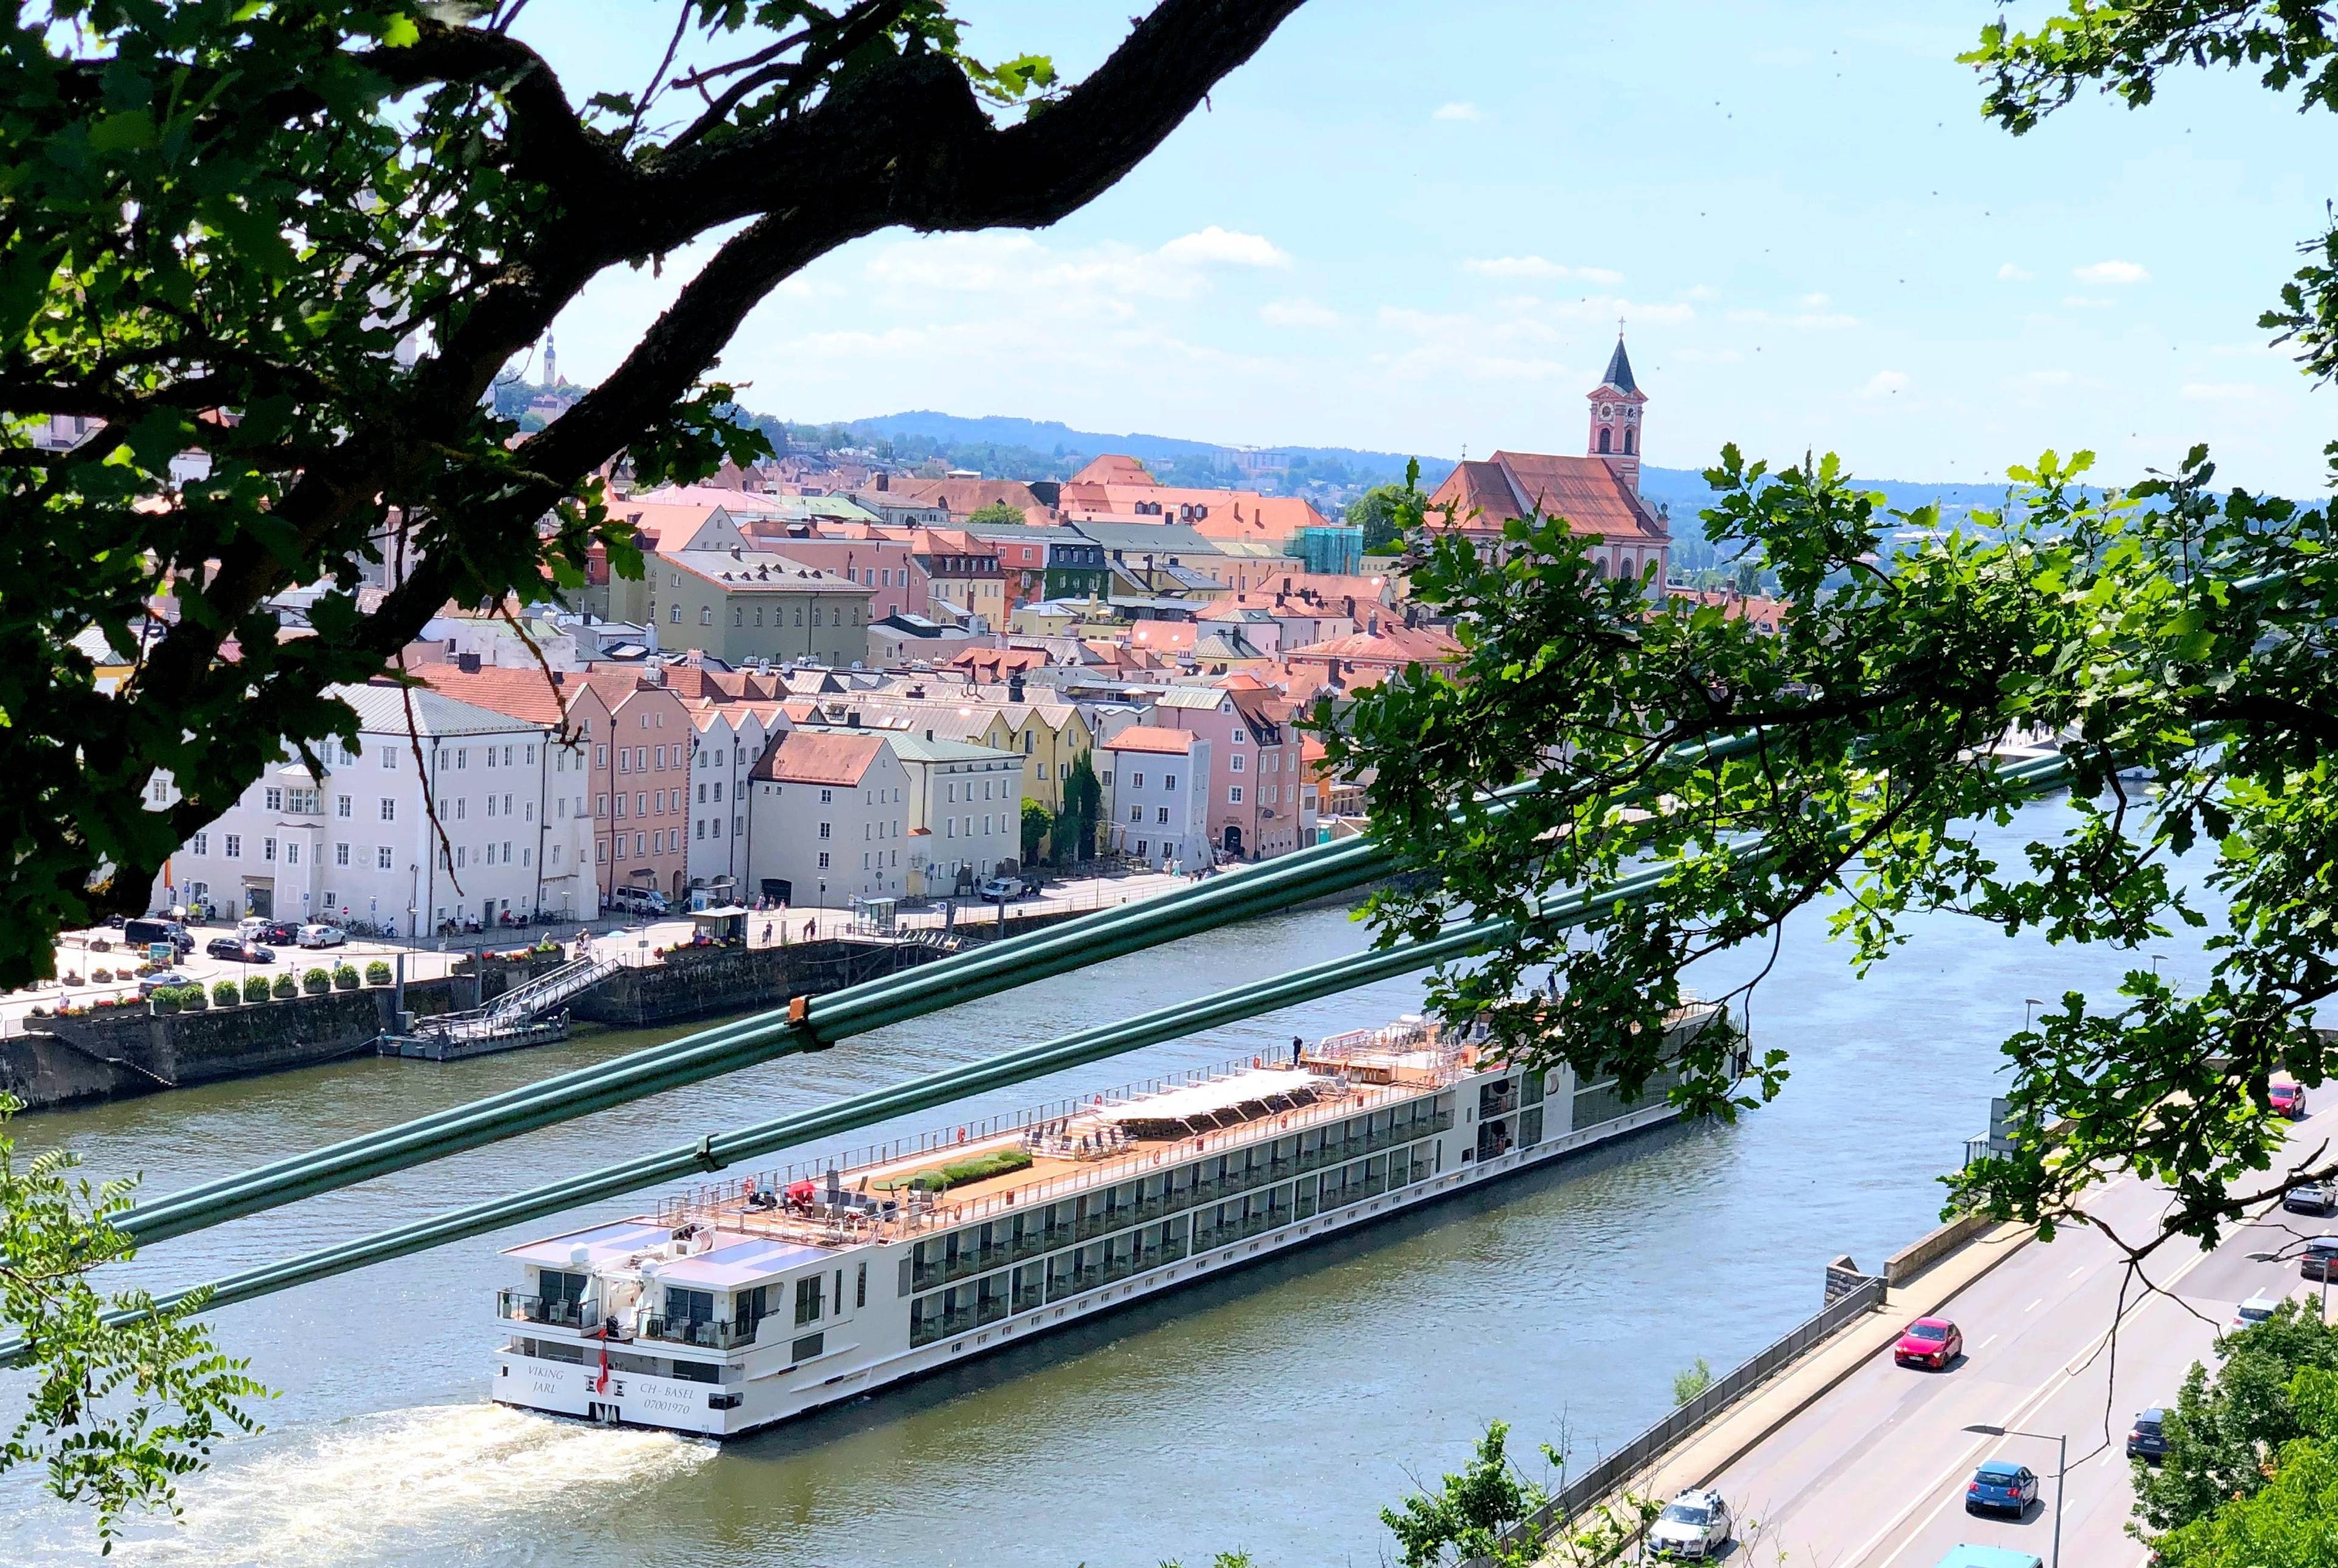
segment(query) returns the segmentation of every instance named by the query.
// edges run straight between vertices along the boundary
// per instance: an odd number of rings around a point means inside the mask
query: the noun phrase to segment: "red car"
[[[2293,1120],[2303,1119],[2306,1113],[2306,1100],[2303,1086],[2294,1083],[2271,1084],[2268,1091],[2268,1107],[2275,1113]]]
[[[1892,1348],[1896,1365],[1944,1369],[1963,1352],[1962,1334],[1954,1323],[1944,1318],[1924,1318],[1912,1322]]]

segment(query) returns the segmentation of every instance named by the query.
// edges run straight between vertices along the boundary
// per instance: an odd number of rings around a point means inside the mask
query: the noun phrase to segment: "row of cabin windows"
[[[1315,1213],[1428,1180],[1440,1169],[1441,1145],[1424,1142],[1222,1201],[954,1285],[912,1298],[909,1327],[912,1348],[1096,1289],[1203,1251],[1311,1218]]]
[[[1423,1097],[1222,1154],[1032,1209],[1025,1213],[966,1226],[918,1242],[902,1264],[902,1290],[918,1289],[1014,1259],[1054,1250],[1175,1210],[1282,1181],[1320,1164],[1427,1137],[1451,1125],[1451,1096]]]

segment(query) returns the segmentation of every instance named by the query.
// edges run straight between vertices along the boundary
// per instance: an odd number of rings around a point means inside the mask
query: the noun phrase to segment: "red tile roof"
[[[750,774],[756,780],[836,786],[857,786],[885,745],[879,736],[790,730],[773,739]]]
[[[1429,512],[1431,526],[1441,526],[1445,504],[1453,502],[1455,527],[1494,532],[1509,520],[1526,515],[1538,504],[1545,514],[1563,518],[1573,532],[1595,534],[1607,541],[1663,543],[1670,538],[1664,522],[1601,457],[1497,452],[1488,459],[1460,464],[1431,495]]]
[[[1187,731],[1157,726],[1137,725],[1125,729],[1106,742],[1106,750],[1183,755],[1190,751],[1195,737]]]

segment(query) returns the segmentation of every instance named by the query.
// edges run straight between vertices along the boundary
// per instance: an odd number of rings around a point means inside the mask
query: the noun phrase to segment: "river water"
[[[1554,1441],[1588,1455],[1662,1414],[1674,1375],[1701,1357],[1724,1368],[1817,1308],[1824,1262],[1844,1251],[1869,1267],[1936,1222],[1941,1173],[1985,1122],[2001,1039],[2022,1023],[2023,998],[2109,986],[2137,957],[2068,948],[1944,916],[1915,923],[1911,946],[1862,980],[1814,916],[1793,924],[1752,1013],[1757,1047],[1790,1050],[1794,1077],[1782,1101],[1734,1124],[1671,1128],[1114,1315],[935,1378],[730,1446],[545,1419],[488,1404],[493,1290],[516,1280],[496,1250],[566,1225],[545,1221],[221,1312],[220,1337],[276,1390],[262,1436],[224,1446],[211,1471],[186,1485],[184,1524],[142,1525],[114,1556],[131,1564],[561,1564],[565,1568],[889,1568],[928,1564],[1143,1568],[1239,1547],[1266,1568],[1393,1561],[1379,1507],[1459,1463],[1489,1418],[1511,1422],[1515,1455]],[[582,1121],[158,1247],[130,1270],[152,1286],[185,1283],[1127,1013],[1355,949],[1364,936],[1341,911],[1321,909],[1228,930]],[[670,1037],[670,1030],[600,1033],[558,1047],[454,1064],[368,1060],[24,1120],[20,1152],[67,1142],[102,1175],[141,1171],[155,1193]],[[986,1097],[982,1113],[1233,1057],[1416,1009],[1420,985],[1402,979]],[[86,1519],[16,1475],[0,1479],[11,1563],[94,1561]],[[1990,837],[2008,853],[2065,810],[2048,803]],[[2158,944],[2178,978],[2205,968],[2195,938]],[[1732,955],[1699,978],[1709,993],[1756,960]],[[575,1215],[575,1225],[637,1210],[624,1200]]]

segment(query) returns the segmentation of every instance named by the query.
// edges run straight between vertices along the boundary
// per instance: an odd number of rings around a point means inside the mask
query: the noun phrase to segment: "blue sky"
[[[2020,140],[1982,122],[1975,78],[1952,60],[1997,7],[1667,3],[1630,7],[1314,0],[1128,180],[1059,226],[1036,233],[873,236],[821,259],[753,313],[723,363],[756,408],[821,420],[926,407],[1243,443],[1331,445],[1434,453],[1581,450],[1584,401],[1623,319],[1649,405],[1648,460],[1698,467],[1727,440],[1780,460],[1817,446],[1875,478],[1989,480],[2045,447],[2094,449],[2105,480],[2128,480],[2208,440],[2228,481],[2304,495],[2320,489],[2335,392],[2313,393],[2256,326],[2338,181],[2338,127],[2230,76],[2182,76],[2140,113],[2089,96]],[[672,11],[630,0],[584,0],[526,14],[574,91],[624,83],[653,63]],[[1103,58],[1135,7],[1006,0],[961,5],[977,54],[1048,53],[1075,74]],[[694,263],[678,256],[661,279],[624,273],[599,283],[558,325],[563,372],[582,380],[605,372]]]

